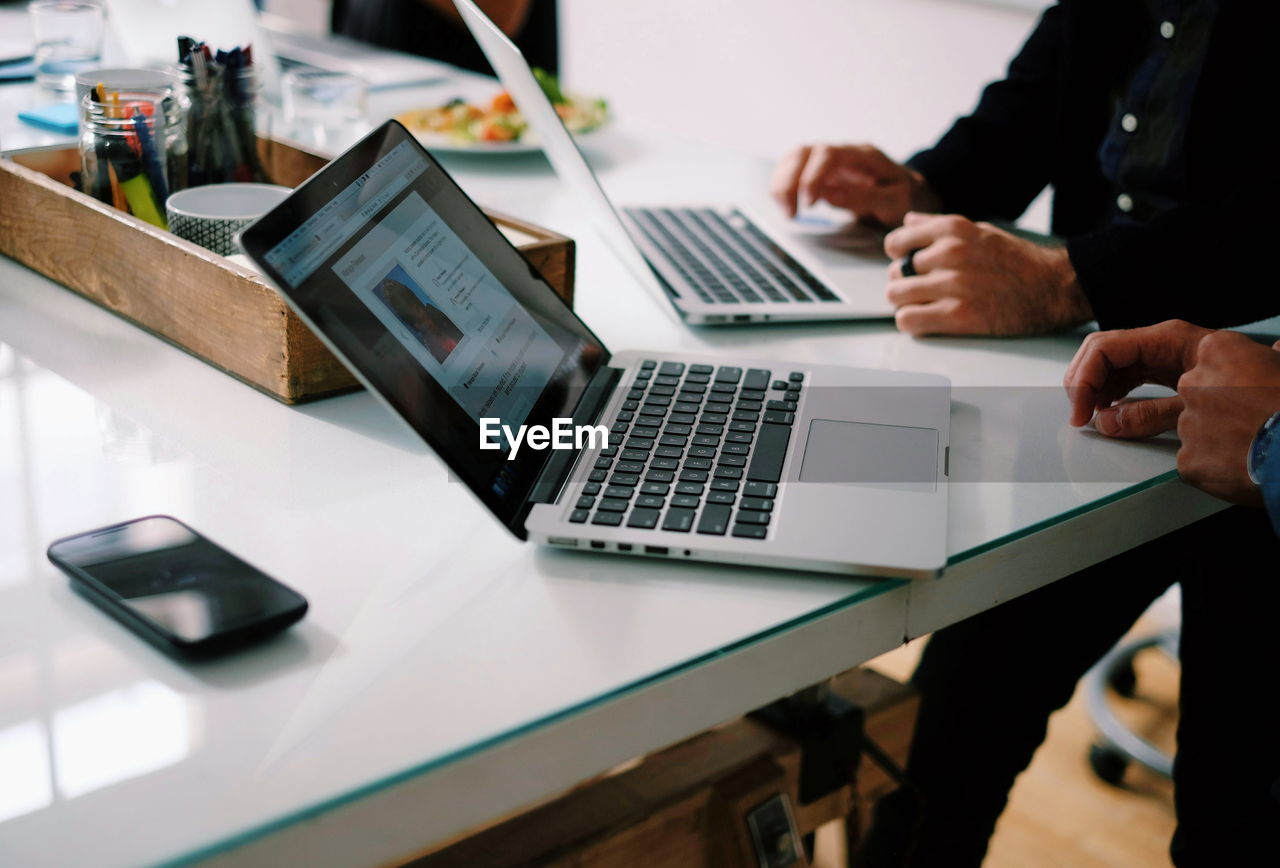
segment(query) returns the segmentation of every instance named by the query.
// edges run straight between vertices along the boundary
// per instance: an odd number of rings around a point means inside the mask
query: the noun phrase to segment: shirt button
[[[1170,21],[1167,20],[1160,23],[1159,27],[1159,31],[1162,37],[1166,39],[1172,39],[1176,31],[1174,24]]]
[[[1122,193],[1117,196],[1116,203],[1117,207],[1123,212],[1127,213],[1132,211],[1134,203],[1131,197],[1127,194]]]
[[[1138,119],[1131,113],[1126,113],[1121,120],[1121,126],[1124,131],[1131,133],[1135,131],[1138,125]]]

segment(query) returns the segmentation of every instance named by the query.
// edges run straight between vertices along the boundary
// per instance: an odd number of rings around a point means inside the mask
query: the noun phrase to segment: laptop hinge
[[[623,370],[605,365],[598,370],[586,387],[573,416],[573,425],[591,425],[596,424],[608,401],[613,394],[622,375]],[[531,491],[528,499],[530,503],[552,503],[557,500],[582,452],[581,450],[553,450]]]

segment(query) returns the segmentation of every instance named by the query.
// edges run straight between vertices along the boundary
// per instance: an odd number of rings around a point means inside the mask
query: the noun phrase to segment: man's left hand
[[[1254,438],[1263,422],[1280,408],[1280,342],[1269,348],[1233,331],[1217,331],[1204,336],[1197,347],[1195,366],[1181,377],[1176,388],[1185,405],[1177,426],[1182,443],[1177,462],[1180,475],[1188,482],[1216,496],[1235,503],[1261,505],[1261,493],[1247,476],[1247,456]]]
[[[897,307],[896,320],[899,329],[914,335],[947,334],[1023,335],[1044,333],[1093,319],[1090,304],[1081,289],[1065,249],[1042,246],[1019,238],[988,223],[976,223],[957,215],[930,215],[907,213],[902,226],[885,237],[885,252],[894,259],[887,289],[888,299]],[[902,276],[901,259],[913,250],[914,276]]]

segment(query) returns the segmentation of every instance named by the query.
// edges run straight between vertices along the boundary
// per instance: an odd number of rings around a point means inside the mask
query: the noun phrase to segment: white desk
[[[645,295],[598,242],[539,156],[506,160],[451,159],[447,166],[478,200],[579,238],[578,311],[609,346],[702,351],[740,348],[753,356],[935,371],[955,382],[949,574],[929,583],[875,582],[540,550],[509,538],[430,454],[363,393],[292,409],[279,404],[7,260],[0,261],[0,863],[19,865],[162,863],[364,865],[395,858],[562,790],[629,757],[668,744],[871,658],[899,644],[1207,515],[1219,505],[1175,480],[1171,445],[1106,442],[1067,427],[1060,378],[1077,340],[913,340],[880,323],[690,330],[659,300]],[[74,595],[43,553],[54,537],[156,511],[176,515],[307,595],[313,607],[305,621],[276,643],[224,663],[183,668],[150,649]],[[751,199],[761,190],[768,166],[752,158],[654,139],[620,124],[590,146],[618,198]]]

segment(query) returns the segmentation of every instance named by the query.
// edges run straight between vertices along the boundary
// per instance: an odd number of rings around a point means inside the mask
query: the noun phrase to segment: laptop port
[[[601,549],[601,550],[605,548],[605,542],[603,541],[592,540],[590,543],[590,547],[593,549]]]
[[[658,546],[646,545],[643,550],[647,554],[667,555],[669,551],[668,547],[662,546]]]
[[[577,546],[577,542],[576,538],[556,537],[549,537],[548,542],[553,545],[570,546],[575,547]]]
[[[633,544],[623,543],[619,543],[617,546],[617,550],[621,552],[630,552],[633,548]]]
[[[733,316],[733,322],[751,322],[751,315],[747,314],[739,314]]]

